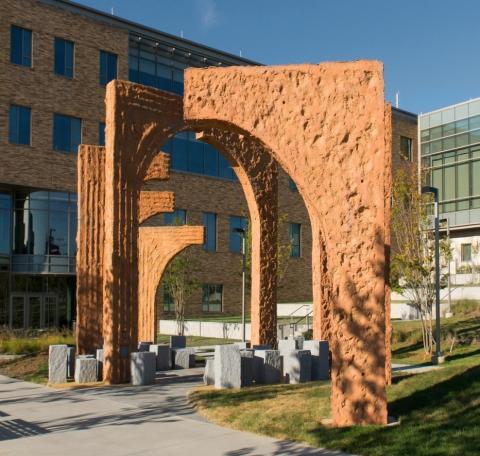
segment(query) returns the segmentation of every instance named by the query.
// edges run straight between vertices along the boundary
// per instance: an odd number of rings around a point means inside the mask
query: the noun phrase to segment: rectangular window
[[[412,143],[412,139],[408,137],[402,136],[400,136],[400,154],[405,160],[412,161],[413,159]]]
[[[12,206],[12,199],[10,193],[0,192],[0,254],[7,255],[11,254],[11,228]]]
[[[223,296],[223,285],[207,284],[203,284],[203,297],[202,308],[203,312],[222,312]]]
[[[54,43],[54,70],[55,74],[63,76],[70,78],[73,78],[74,70],[74,43],[71,41],[65,40],[61,38],[55,38]]]
[[[208,251],[216,251],[217,245],[216,247],[217,239],[217,214],[213,213],[203,213],[203,224],[205,228],[205,236],[204,249]]]
[[[291,245],[291,250],[290,257],[300,257],[301,253],[301,224],[293,223],[289,223],[289,237]]]
[[[470,262],[472,259],[472,246],[469,242],[468,244],[461,244],[461,261],[464,262]]]
[[[81,142],[81,119],[74,117],[55,113],[53,123],[53,150],[59,151],[77,153],[78,146]]]
[[[170,213],[164,213],[164,224],[170,226],[175,226],[186,225],[186,210],[182,209],[175,209],[174,212]]]
[[[172,295],[169,291],[165,285],[163,288],[163,308],[164,312],[173,312],[175,309]]]
[[[13,144],[30,145],[31,137],[31,108],[21,106],[11,105],[9,115],[9,142]]]
[[[105,127],[106,127],[105,123],[101,122],[99,123],[98,136],[98,144],[101,146],[105,146]]]
[[[230,216],[230,234],[229,243],[230,251],[236,253],[242,253],[242,237],[241,233],[234,231],[237,229],[244,229],[244,235],[246,235],[247,224],[247,220],[245,217],[237,216]]]
[[[11,53],[10,58],[12,63],[29,67],[33,66],[32,65],[32,31],[27,29],[22,28],[17,26],[11,26]]]
[[[112,80],[117,79],[117,55],[106,51],[100,51],[100,84],[105,85]]]

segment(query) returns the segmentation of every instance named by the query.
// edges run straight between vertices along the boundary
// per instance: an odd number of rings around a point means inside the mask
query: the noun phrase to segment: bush
[[[2,329],[0,332],[0,353],[9,354],[29,354],[43,352],[47,352],[49,345],[60,344],[75,344],[75,339],[72,331],[67,329],[63,330],[18,330]]]
[[[480,316],[480,301],[475,300],[463,299],[464,300],[459,300],[452,303],[452,311],[455,316],[462,316],[471,317]]]

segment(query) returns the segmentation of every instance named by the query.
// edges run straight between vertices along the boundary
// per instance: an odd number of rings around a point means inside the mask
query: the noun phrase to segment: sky
[[[394,103],[395,93],[399,92],[399,107],[417,113],[426,112],[480,96],[480,0],[75,0],[79,3],[110,13],[131,20],[176,35],[222,50],[265,64],[314,63],[363,59],[376,59],[384,62],[386,99]]]

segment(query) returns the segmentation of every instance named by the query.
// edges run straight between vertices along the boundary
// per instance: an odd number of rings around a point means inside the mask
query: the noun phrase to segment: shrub
[[[462,299],[464,300],[459,300],[452,303],[452,311],[455,316],[464,316],[469,317],[480,316],[480,301],[467,299]]]
[[[41,352],[47,352],[49,345],[60,344],[74,344],[75,340],[72,331],[67,329],[61,330],[11,330],[6,328],[0,330],[0,353],[11,354],[29,354]]]

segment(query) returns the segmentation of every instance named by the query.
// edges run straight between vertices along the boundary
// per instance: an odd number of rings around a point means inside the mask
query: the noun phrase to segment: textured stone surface
[[[282,355],[285,353],[296,350],[301,348],[298,341],[294,339],[290,338],[288,339],[282,339],[278,340],[278,349]]]
[[[335,425],[368,424],[387,424],[386,392],[385,291],[388,286],[388,271],[385,267],[386,250],[389,228],[387,195],[391,180],[391,134],[384,99],[383,66],[377,61],[358,61],[315,65],[293,65],[281,67],[239,67],[207,69],[186,69],[185,74],[184,113],[187,120],[214,127],[239,131],[261,142],[293,178],[306,203],[312,225],[312,280],[314,304],[314,337],[330,340],[333,355],[332,376],[332,416]]]
[[[172,359],[172,367],[175,369],[187,369],[195,367],[195,348],[175,348],[171,349]]]
[[[75,362],[76,348],[74,347],[68,346],[67,351],[67,377],[69,378],[73,378],[74,376],[75,366]]]
[[[310,350],[312,357],[312,380],[326,380],[330,378],[329,345],[327,341],[310,340],[304,342],[304,350]]]
[[[141,191],[138,206],[139,216],[139,223],[142,223],[149,218],[155,215],[165,212],[173,212],[175,207],[175,200],[174,193],[165,191],[160,192],[152,191]]]
[[[131,381],[132,385],[137,386],[155,384],[156,360],[155,352],[135,352],[130,354]]]
[[[203,380],[204,378],[204,384],[207,385],[214,385],[215,383],[215,360],[213,359],[207,359],[206,361],[204,375]]]
[[[171,335],[170,338],[170,347],[173,348],[186,348],[186,338],[185,336],[181,336]]]
[[[254,350],[254,357],[253,365],[254,371],[254,378],[256,383],[265,384],[273,384],[281,382],[282,374],[282,358],[278,350]]]
[[[62,383],[66,383],[67,379],[67,369],[68,345],[49,345],[49,358],[48,362],[49,376],[49,383],[55,384]]]
[[[75,369],[75,373],[74,377],[76,383],[89,383],[97,381],[97,360],[93,357],[88,357],[80,356],[76,358]]]
[[[247,342],[234,342],[234,345],[238,346],[240,350],[247,350],[245,349],[249,348],[249,343]]]
[[[241,362],[241,386],[243,387],[247,386],[251,386],[253,382],[253,372],[254,366],[253,368],[254,358],[254,351],[250,349],[240,350]]]
[[[311,380],[312,364],[312,356],[310,350],[293,350],[291,351],[286,351],[282,353],[283,361],[283,372],[285,383],[290,384],[295,384],[307,382]]]
[[[169,370],[171,367],[171,350],[169,345],[165,344],[152,344],[149,348],[151,352],[155,353],[156,357],[156,370],[159,371]]]
[[[241,359],[240,350],[238,346],[228,344],[226,345],[219,345],[215,346],[214,368],[215,372],[215,389],[241,388]]]

